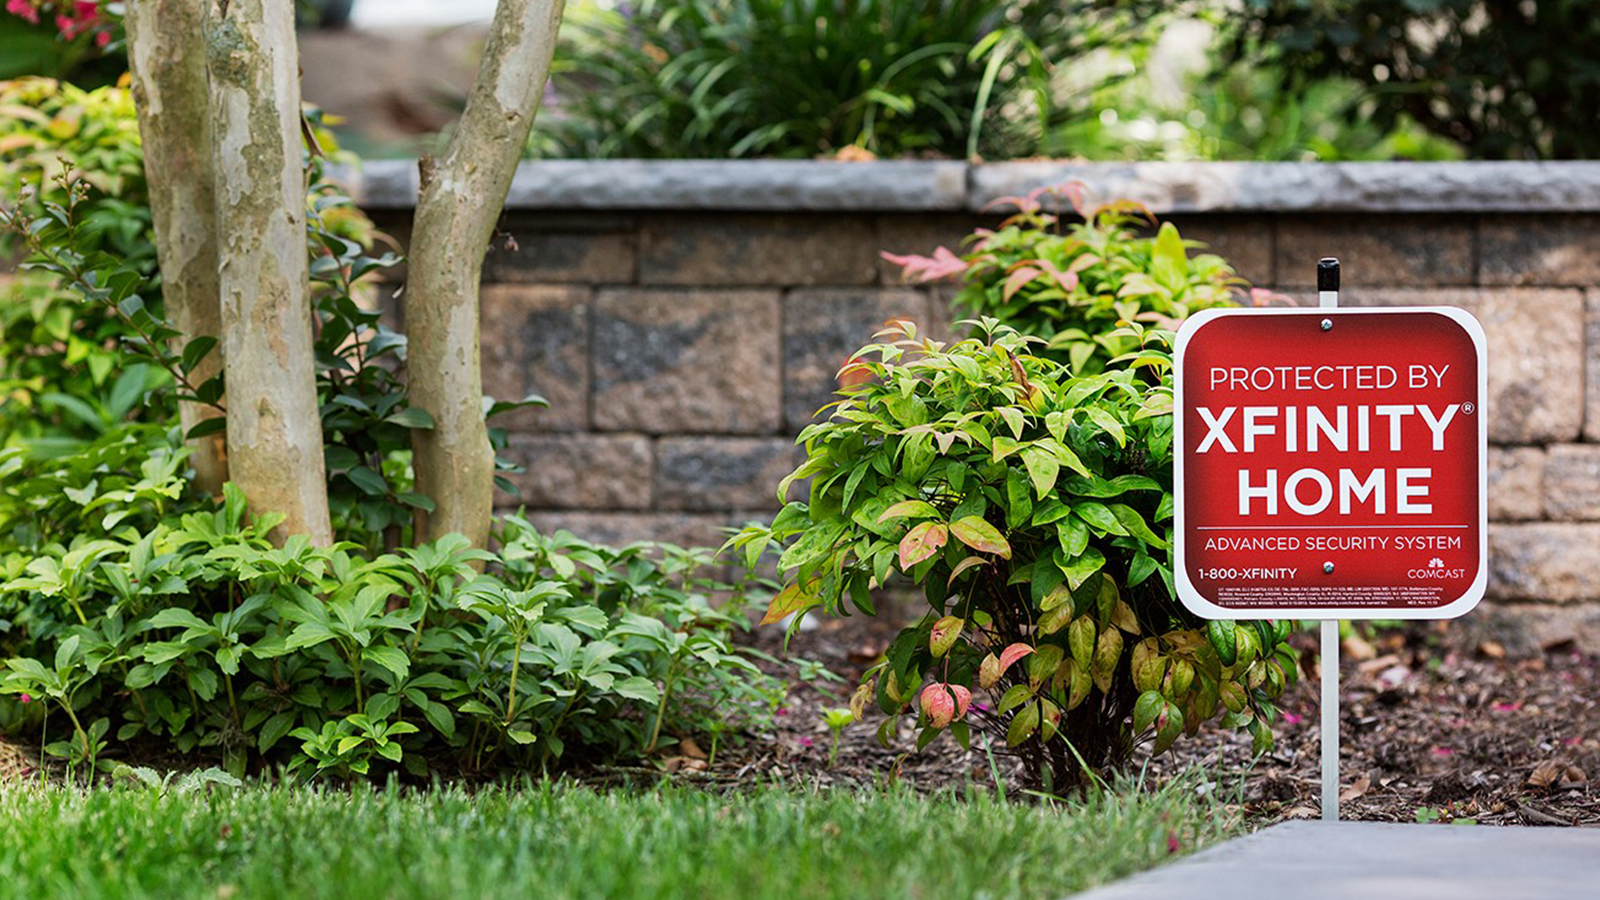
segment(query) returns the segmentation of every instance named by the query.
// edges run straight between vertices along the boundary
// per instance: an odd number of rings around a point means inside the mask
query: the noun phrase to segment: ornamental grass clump
[[[1090,770],[1115,769],[1143,742],[1159,753],[1219,714],[1225,726],[1250,730],[1257,752],[1270,748],[1275,699],[1296,676],[1285,623],[1205,623],[1181,607],[1172,585],[1172,331],[1125,320],[1106,336],[1133,349],[1108,360],[1101,371],[1075,376],[1064,364],[1038,354],[1047,342],[987,318],[970,323],[976,336],[948,345],[923,338],[909,322],[892,322],[847,364],[859,375],[827,413],[800,433],[808,458],[779,488],[809,478],[809,498],[788,503],[769,526],[751,526],[729,541],[753,563],[768,546],[778,545],[784,587],[770,605],[767,622],[818,608],[831,616],[873,611],[873,592],[898,576],[921,588],[930,608],[918,621],[902,630],[851,699],[857,718],[874,705],[887,717],[877,732],[885,745],[901,726],[915,727],[919,749],[948,732],[965,747],[976,731],[1021,758],[1032,781],[1050,791],[1080,784]]]

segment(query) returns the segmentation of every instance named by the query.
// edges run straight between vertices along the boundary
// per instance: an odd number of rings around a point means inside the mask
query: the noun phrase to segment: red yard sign
[[[1176,355],[1176,472],[1177,584],[1184,605],[1206,618],[1450,618],[1464,613],[1480,600],[1486,583],[1486,436],[1484,337],[1477,321],[1454,308],[1372,309],[1211,309],[1189,319],[1179,333]]]

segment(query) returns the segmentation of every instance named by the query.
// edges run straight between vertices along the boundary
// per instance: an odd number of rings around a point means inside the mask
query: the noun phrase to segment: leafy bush
[[[1140,205],[1124,200],[1091,207],[1084,202],[1082,186],[1076,183],[997,201],[1019,208],[995,230],[981,230],[961,257],[941,246],[932,258],[884,253],[884,258],[904,267],[906,277],[925,281],[954,277],[963,285],[953,302],[974,316],[991,316],[1023,333],[1045,339],[1043,351],[1084,375],[1100,371],[1110,359],[1130,352],[1139,345],[1137,336],[1117,326],[1125,319],[1167,326],[1201,309],[1233,304],[1244,282],[1222,258],[1208,254],[1187,256],[1194,242],[1184,242],[1171,222],[1162,224],[1154,237],[1137,235],[1130,226],[1142,220],[1154,225],[1155,218]],[[1070,224],[1045,209],[1039,198],[1047,194],[1066,198],[1082,220]],[[1257,289],[1251,297],[1264,303],[1274,295]]]
[[[1600,18],[1588,0],[1546,0],[1536,3],[1493,3],[1480,0],[1409,0],[1403,4],[1374,0],[1335,0],[1313,3],[1302,0],[1253,0],[1236,11],[1237,27],[1225,54],[1229,61],[1256,64],[1263,59],[1282,69],[1291,103],[1303,97],[1306,89],[1324,79],[1350,79],[1365,87],[1368,101],[1346,110],[1347,121],[1369,120],[1386,131],[1409,118],[1432,133],[1459,143],[1474,158],[1592,158],[1600,154],[1593,111],[1600,103],[1600,71],[1592,65],[1590,48],[1600,36]]]
[[[131,90],[123,84],[87,90],[49,78],[29,77],[0,83],[0,200],[37,213],[42,199],[65,203],[65,191],[58,185],[63,172],[70,170],[94,189],[94,195],[83,212],[85,237],[94,241],[95,249],[106,248],[144,271],[154,270],[154,252],[146,237],[150,224],[137,120]],[[25,186],[38,195],[29,201],[22,196]]]
[[[872,702],[890,717],[879,731],[884,740],[908,712],[920,730],[919,747],[949,730],[965,746],[974,727],[1004,741],[1047,789],[1073,786],[1089,768],[1118,765],[1138,741],[1152,740],[1158,753],[1221,711],[1225,725],[1250,729],[1258,750],[1270,747],[1275,698],[1294,677],[1293,657],[1284,642],[1289,623],[1203,623],[1176,602],[1172,582],[1172,441],[1171,332],[1129,321],[1110,335],[1135,347],[1094,374],[1074,376],[1061,364],[1031,353],[1042,342],[989,319],[975,323],[979,336],[947,346],[918,337],[914,324],[892,323],[850,364],[869,377],[843,390],[830,418],[810,424],[801,434],[808,458],[781,486],[809,477],[809,499],[789,503],[768,527],[750,526],[730,543],[753,558],[773,543],[783,548],[778,565],[787,585],[772,602],[766,621],[818,607],[831,614],[873,611],[871,594],[897,571],[922,589],[931,610],[898,636],[852,700],[857,716]],[[973,700],[980,689],[993,695],[987,705]]]
[[[47,733],[46,752],[94,772],[122,753],[175,753],[224,763],[235,775],[254,765],[355,777],[402,765],[412,773],[536,769],[645,754],[683,734],[719,738],[771,712],[784,690],[731,645],[732,632],[745,624],[741,588],[707,578],[708,552],[665,546],[598,547],[563,532],[543,536],[517,516],[500,520],[495,554],[473,549],[459,536],[411,547],[411,511],[429,502],[411,491],[409,432],[433,423],[407,401],[404,338],[385,326],[370,275],[398,261],[371,249],[381,238],[340,189],[321,178],[322,151],[307,153],[309,256],[324,444],[337,545],[319,550],[299,536],[276,548],[265,538],[277,517],[247,514],[242,496],[230,485],[220,499],[193,496],[184,442],[224,427],[219,416],[181,435],[173,423],[174,399],[224,408],[223,376],[196,383],[189,378],[217,341],[202,335],[176,346],[152,268],[141,182],[124,184],[138,250],[122,254],[90,226],[106,197],[73,161],[32,174],[49,180],[0,204],[0,223],[15,228],[30,254],[24,300],[5,310],[6,443],[0,467],[0,696],[0,728]],[[58,418],[30,431],[24,424],[33,409]],[[712,592],[734,597],[724,609],[710,605]],[[490,405],[486,412],[542,401]]]
[[[558,104],[539,153],[589,157],[810,157],[854,146],[878,155],[1008,156],[1029,153],[1061,103],[1052,86],[1053,67],[1115,39],[1130,39],[1128,16],[1106,0],[1074,0],[1064,3],[1023,0],[861,0],[645,0],[608,9],[588,5],[570,13],[565,47],[557,55]]]
[[[728,589],[699,574],[708,555],[668,546],[636,545],[618,550],[587,544],[563,532],[545,536],[514,515],[502,520],[497,554],[473,550],[459,536],[392,554],[366,555],[349,543],[316,550],[299,537],[276,549],[264,537],[275,518],[248,519],[242,496],[229,485],[223,503],[178,503],[185,486],[175,432],[128,431],[65,464],[29,465],[16,450],[0,453],[0,485],[16,509],[55,527],[40,532],[13,514],[0,593],[0,695],[0,726],[50,729],[46,752],[85,767],[106,768],[112,755],[146,745],[222,761],[237,776],[254,762],[347,776],[374,774],[397,762],[410,771],[484,771],[503,766],[541,770],[580,761],[640,755],[657,747],[664,736],[722,732],[738,724],[735,709],[759,717],[775,708],[784,690],[729,644],[741,604],[720,611],[708,602],[711,591]]]

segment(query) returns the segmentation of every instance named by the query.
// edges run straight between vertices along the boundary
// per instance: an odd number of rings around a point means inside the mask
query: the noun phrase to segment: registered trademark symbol
[[[1476,407],[1474,403],[1470,401],[1463,403],[1461,408],[1463,413],[1469,415],[1474,414]]]

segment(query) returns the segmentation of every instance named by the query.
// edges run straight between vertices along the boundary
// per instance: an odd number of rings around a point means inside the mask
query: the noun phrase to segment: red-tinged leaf
[[[955,566],[952,571],[947,584],[953,584],[957,577],[972,567],[985,564],[988,561],[983,558],[976,556],[968,556]]]
[[[880,524],[890,519],[904,517],[935,517],[939,515],[937,509],[925,501],[912,499],[898,502],[885,509],[876,522]]]
[[[937,553],[947,541],[948,531],[942,523],[926,521],[913,527],[900,542],[898,550],[900,569],[908,574],[914,566],[928,559]]]
[[[994,554],[1006,559],[1011,558],[1011,548],[1006,540],[995,527],[979,516],[974,515],[965,517],[951,524],[950,531],[963,543],[977,551]]]
[[[931,683],[924,688],[920,694],[919,700],[922,711],[928,718],[930,726],[938,730],[949,725],[956,715],[956,701],[948,685],[943,683]]]
[[[930,631],[929,645],[931,653],[936,659],[945,655],[955,643],[965,625],[965,620],[955,616],[945,616],[936,621]]]
[[[1039,269],[1028,266],[1024,266],[1013,271],[1007,278],[1003,290],[1003,299],[1010,300],[1016,292],[1036,278],[1041,273]]]
[[[763,625],[775,623],[792,614],[799,613],[818,604],[818,599],[802,590],[797,582],[789,585],[773,598],[764,617],[759,624]]]
[[[963,719],[970,706],[972,692],[962,685],[947,685],[953,696],[956,705],[955,720]]]
[[[1014,663],[1034,652],[1034,647],[1019,642],[1011,644],[1002,651],[999,658],[999,675],[1003,675]]]

